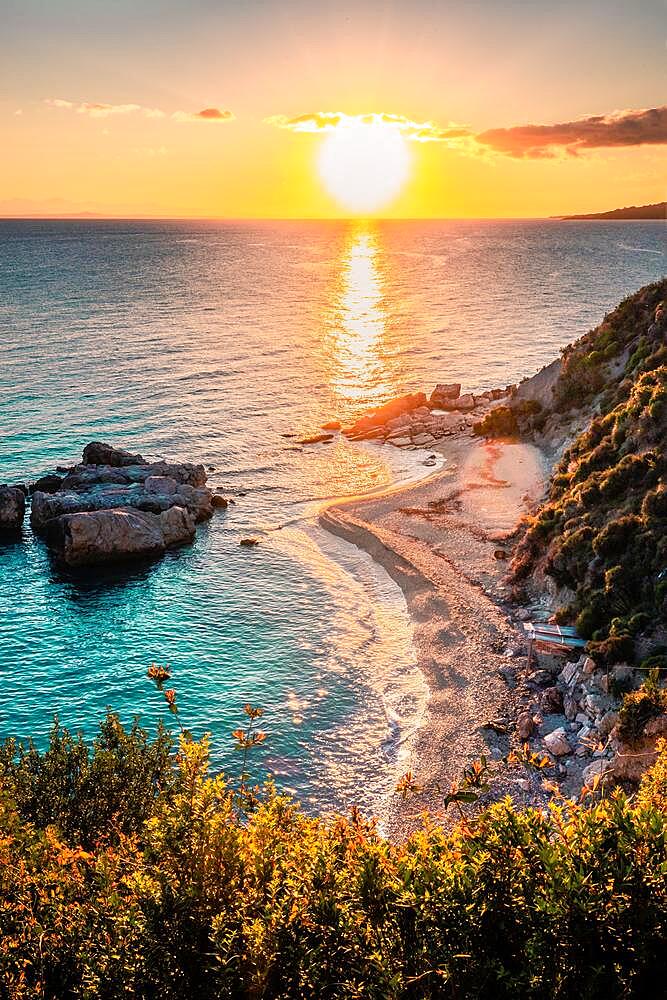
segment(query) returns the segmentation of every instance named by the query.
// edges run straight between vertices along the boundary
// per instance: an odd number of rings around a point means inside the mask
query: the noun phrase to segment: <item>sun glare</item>
[[[385,123],[354,122],[340,126],[327,135],[322,144],[319,156],[319,171],[323,182],[329,193],[345,208],[357,214],[373,213],[393,200],[399,193],[407,177],[410,158],[405,140],[396,128]]]

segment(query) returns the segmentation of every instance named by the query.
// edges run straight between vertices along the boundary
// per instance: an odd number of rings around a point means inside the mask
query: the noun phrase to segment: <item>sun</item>
[[[319,154],[318,167],[321,178],[329,193],[345,208],[356,214],[373,213],[393,200],[398,194],[406,181],[410,164],[410,157],[405,139],[394,126],[381,122],[350,122],[338,126],[324,138]]]

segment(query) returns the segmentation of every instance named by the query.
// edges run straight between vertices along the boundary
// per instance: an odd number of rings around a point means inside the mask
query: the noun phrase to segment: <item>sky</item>
[[[90,212],[124,216],[256,218],[318,218],[365,214],[399,217],[533,217],[597,211],[664,200],[667,174],[666,6],[664,0],[413,0],[409,2],[266,0],[178,0],[0,0],[0,215],[33,215]],[[364,202],[376,172],[385,201],[378,205]]]

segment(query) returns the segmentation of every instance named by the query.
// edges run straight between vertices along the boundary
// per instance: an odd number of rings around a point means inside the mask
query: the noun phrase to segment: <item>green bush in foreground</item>
[[[256,796],[209,773],[208,743],[182,736],[176,758],[163,767],[164,733],[152,742],[136,727],[128,732],[110,715],[81,772],[82,745],[58,729],[44,755],[6,747],[0,771],[0,995],[9,998],[313,998],[622,998],[651,996],[662,972],[667,921],[667,752],[634,801],[619,792],[589,807],[558,803],[545,812],[516,810],[506,801],[448,833],[431,824],[402,844],[391,844],[357,813],[325,821],[305,816],[295,804],[269,786]],[[239,745],[246,748],[261,735],[240,732]],[[128,794],[119,791],[119,774]]]

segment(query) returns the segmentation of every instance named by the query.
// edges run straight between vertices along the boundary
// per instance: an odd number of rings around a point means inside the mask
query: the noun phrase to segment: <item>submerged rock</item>
[[[7,533],[19,533],[22,527],[25,513],[25,493],[20,487],[1,485],[0,490],[0,532]]]
[[[299,439],[298,444],[304,444],[329,443],[334,439],[334,435],[330,433],[318,433],[302,439]]]

